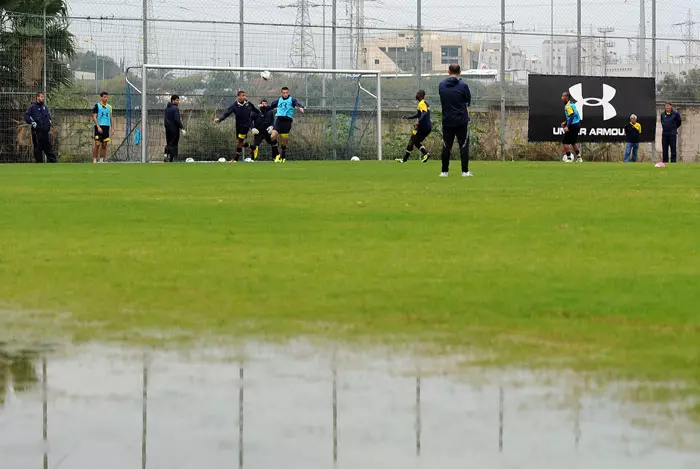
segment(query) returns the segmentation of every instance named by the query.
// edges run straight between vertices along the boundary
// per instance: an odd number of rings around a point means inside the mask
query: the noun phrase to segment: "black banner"
[[[564,104],[561,100],[561,96],[564,91],[569,91],[583,120],[579,141],[586,142],[624,142],[626,138],[624,128],[632,114],[636,114],[642,129],[640,141],[649,142],[654,141],[656,129],[655,81],[651,78],[596,77],[549,75],[529,75],[529,113],[528,142],[562,141],[564,134],[561,124],[565,119]]]

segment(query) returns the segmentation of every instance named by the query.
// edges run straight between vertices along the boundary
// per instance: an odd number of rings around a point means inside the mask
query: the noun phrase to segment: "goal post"
[[[141,97],[139,109],[133,108],[137,117],[134,129],[140,130],[140,162],[158,161],[156,149],[162,141],[162,110],[172,93],[184,97],[180,114],[196,117],[182,117],[185,124],[193,120],[203,135],[199,137],[203,143],[196,146],[202,159],[216,160],[220,155],[227,159],[232,153],[223,154],[225,148],[232,152],[234,127],[227,127],[226,143],[211,123],[217,112],[223,112],[234,100],[238,89],[246,90],[249,100],[257,106],[260,99],[272,100],[278,97],[281,86],[289,86],[292,96],[298,98],[307,109],[305,115],[297,114],[290,138],[289,149],[292,159],[348,159],[352,156],[382,160],[382,115],[381,72],[376,70],[195,66],[172,64],[143,64],[141,68],[141,87],[140,91],[127,77],[127,86]],[[183,141],[196,140],[190,129],[180,143],[181,158],[188,157],[183,151]],[[260,74],[269,70],[271,78],[264,81]],[[328,78],[332,79],[330,87],[325,86]],[[211,155],[203,154],[210,149]]]

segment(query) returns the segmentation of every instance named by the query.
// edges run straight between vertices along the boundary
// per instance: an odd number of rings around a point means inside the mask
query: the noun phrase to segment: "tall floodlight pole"
[[[141,112],[142,116],[141,129],[141,158],[143,163],[147,162],[148,123],[147,92],[147,71],[146,64],[148,64],[148,0],[143,0],[142,23],[143,46],[142,79],[142,87]]]

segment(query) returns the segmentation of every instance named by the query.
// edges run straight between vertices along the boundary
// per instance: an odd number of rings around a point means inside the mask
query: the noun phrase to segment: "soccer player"
[[[415,125],[403,158],[397,158],[396,161],[400,163],[407,162],[414,147],[418,147],[422,155],[421,161],[424,163],[428,161],[430,157],[428,150],[423,146],[423,142],[432,131],[432,124],[430,114],[430,108],[425,99],[425,91],[421,89],[417,91],[415,98],[418,101],[417,110],[414,114],[403,116],[403,119],[418,119]]]
[[[624,156],[624,162],[626,163],[630,161],[637,162],[640,136],[642,131],[641,123],[639,123],[636,115],[632,114],[630,117],[630,122],[625,126],[626,142],[626,146]]]
[[[273,131],[274,115],[273,111],[270,107],[268,101],[263,99],[260,103],[258,108],[259,112],[253,116],[253,124],[254,128],[253,132],[257,132],[254,136],[254,145],[253,158],[257,159],[260,146],[263,140],[271,145],[273,158],[277,158],[279,154],[278,144],[276,140],[273,140],[271,135]]]
[[[575,154],[575,159],[578,163],[583,161],[580,152],[578,144],[577,144],[579,133],[581,129],[581,120],[580,115],[575,105],[569,92],[565,91],[561,97],[561,101],[565,103],[565,120],[561,125],[565,132],[562,143],[565,154],[565,161],[570,162],[574,161],[571,153],[572,147]]]
[[[274,162],[282,162],[286,161],[286,152],[289,135],[292,127],[294,117],[295,109],[299,109],[300,112],[304,113],[304,106],[297,100],[290,96],[289,88],[285,86],[281,90],[281,97],[275,100],[271,104],[271,108],[276,110],[271,138],[275,142],[280,136],[281,151],[281,155],[277,155]]]
[[[448,177],[451,150],[456,136],[460,149],[460,154],[462,173],[463,178],[473,176],[468,168],[469,162],[469,118],[468,107],[471,103],[471,94],[468,85],[460,79],[461,67],[457,64],[451,64],[448,69],[449,77],[443,80],[439,86],[439,91],[442,108],[443,139],[442,166],[440,177]]]
[[[247,100],[247,93],[243,90],[239,90],[237,94],[237,98],[222,115],[214,120],[214,124],[218,124],[228,118],[231,114],[235,114],[236,124],[236,135],[237,139],[236,150],[236,155],[231,162],[234,163],[239,161],[242,154],[243,148],[250,148],[255,155],[257,148],[255,145],[251,146],[246,140],[248,134],[252,125],[252,118],[254,114],[259,112],[255,106]]]
[[[186,133],[183,126],[179,111],[180,97],[177,95],[172,95],[170,101],[167,106],[164,113],[164,123],[166,138],[166,144],[164,152],[164,162],[175,162],[178,158],[178,148],[180,136],[180,131],[184,134]]]
[[[115,123],[112,114],[112,107],[108,103],[109,93],[104,91],[100,93],[100,101],[96,103],[92,110],[92,119],[95,125],[94,137],[95,141],[93,152],[93,163],[97,163],[99,155],[99,162],[101,163],[107,160],[107,146],[114,131],[114,127]]]
[[[43,163],[43,155],[46,155],[47,162],[52,163],[56,163],[57,159],[51,144],[50,136],[50,132],[52,124],[49,111],[45,104],[45,94],[42,92],[37,92],[35,102],[26,110],[24,118],[26,123],[32,126],[31,134],[34,151],[34,156],[36,163]]]

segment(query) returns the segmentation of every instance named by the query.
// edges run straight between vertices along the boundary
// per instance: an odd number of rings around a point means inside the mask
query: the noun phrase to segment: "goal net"
[[[236,117],[232,115],[216,125],[214,119],[221,116],[236,99],[238,91],[245,90],[248,100],[257,107],[263,99],[271,103],[279,98],[283,87],[289,88],[290,93],[304,108],[304,113],[296,110],[287,145],[287,160],[343,160],[356,156],[362,159],[381,159],[381,75],[378,71],[215,67],[164,65],[147,65],[128,70],[126,89],[126,137],[114,154],[113,160],[150,162],[163,161],[165,148],[164,111],[172,95],[180,96],[180,114],[186,133],[180,136],[178,160],[184,161],[189,158],[202,162],[224,159],[230,161],[236,153]],[[263,139],[258,152],[258,161],[271,161],[273,157],[271,145]],[[252,157],[250,149],[245,148],[243,158]],[[254,136],[250,132],[246,142],[254,144]]]

